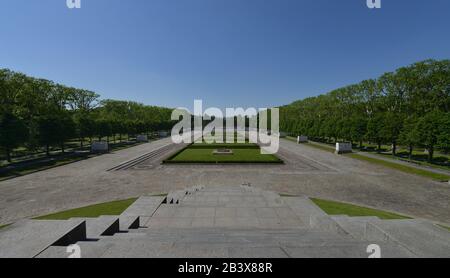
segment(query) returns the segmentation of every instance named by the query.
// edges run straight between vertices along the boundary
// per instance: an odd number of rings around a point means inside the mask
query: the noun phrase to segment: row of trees
[[[308,135],[319,140],[344,140],[350,142],[358,142],[361,146],[364,141],[375,142],[380,150],[382,144],[392,145],[392,152],[395,156],[399,144],[408,148],[411,157],[414,147],[422,147],[427,148],[430,162],[436,149],[440,149],[446,152],[450,151],[450,60],[427,60],[400,68],[394,72],[385,73],[377,79],[365,80],[358,84],[352,85],[335,90],[327,94],[305,99],[280,108],[280,126],[282,130],[292,133]]]
[[[153,131],[170,129],[173,125],[170,119],[171,109],[144,105],[136,102],[109,100],[100,100],[99,95],[91,91],[68,87],[43,79],[39,79],[31,77],[5,69],[0,69],[0,147],[3,151],[7,160],[11,162],[11,152],[16,148],[22,146],[31,151],[35,151],[44,148],[48,156],[51,147],[58,146],[64,152],[64,143],[70,140],[78,139],[82,148],[84,138],[101,138],[125,134],[131,135]]]

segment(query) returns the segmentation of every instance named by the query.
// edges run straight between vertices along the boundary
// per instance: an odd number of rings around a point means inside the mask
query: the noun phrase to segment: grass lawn
[[[403,172],[417,175],[433,179],[439,181],[446,181],[450,180],[450,176],[442,174],[436,173],[421,169],[419,169],[396,163],[364,156],[356,154],[346,154],[345,156],[379,165],[395,169]]]
[[[413,167],[411,167],[397,163],[374,158],[361,155],[354,153],[349,154],[343,154],[345,156],[375,164],[394,169],[407,173],[421,176],[433,179],[437,181],[450,181],[450,176],[448,175],[436,173],[422,169],[418,169]],[[314,148],[333,153],[335,149],[333,147],[321,144],[313,143],[307,143],[306,145]]]
[[[352,217],[359,216],[375,216],[381,219],[411,219],[408,217],[397,214],[379,210],[368,208],[358,206],[349,204],[331,201],[318,199],[311,199],[313,202],[329,215],[347,215]]]
[[[449,227],[442,225],[437,225],[443,228],[448,230],[450,233],[450,227]]]
[[[165,163],[284,163],[279,158],[271,154],[261,154],[261,151],[258,145],[246,143],[247,144],[193,144],[166,160]],[[215,149],[220,149],[222,148],[231,149],[234,153],[231,155],[214,155],[213,153]]]
[[[398,151],[396,156],[393,156],[392,153],[384,153],[370,152],[370,153],[387,158],[394,160],[402,161],[430,167],[433,168],[446,170],[450,170],[450,165],[448,156],[443,154],[435,155],[432,163],[427,161],[427,155],[422,152],[413,152],[413,156],[411,160],[409,158],[407,152],[403,151]]]
[[[0,225],[0,230],[7,227],[11,225],[12,224],[8,224],[4,225]]]
[[[105,203],[98,204],[80,208],[74,209],[52,214],[47,215],[35,218],[35,219],[40,220],[65,220],[76,217],[87,218],[93,218],[98,217],[104,215],[120,215],[124,211],[132,204],[138,199],[136,198],[131,198],[131,199],[116,201]]]

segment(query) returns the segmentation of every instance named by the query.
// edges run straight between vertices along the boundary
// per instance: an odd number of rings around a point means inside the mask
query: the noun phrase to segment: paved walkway
[[[170,139],[163,139],[90,159],[36,173],[0,183],[0,224],[9,223],[22,219],[98,203],[150,194],[158,194],[197,185],[211,186],[215,185],[232,186],[245,184],[282,193],[307,196],[353,203],[450,224],[450,184],[438,182],[346,157],[340,156],[282,139],[278,156],[285,161],[285,165],[161,165],[161,161],[182,146],[172,145]],[[123,163],[162,148],[166,150],[148,158],[130,169],[117,171],[107,171]]]

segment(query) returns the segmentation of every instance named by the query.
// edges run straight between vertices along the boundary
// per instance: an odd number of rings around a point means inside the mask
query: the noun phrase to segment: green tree
[[[28,135],[28,131],[24,121],[17,117],[11,113],[5,113],[2,115],[0,115],[0,147],[3,148],[8,162],[11,162],[11,151],[22,144],[27,140]]]
[[[428,161],[431,162],[433,161],[434,152],[437,145],[439,136],[442,129],[441,125],[444,119],[445,114],[439,111],[434,111],[427,114],[423,117],[418,120],[417,126],[418,138],[422,145],[427,149],[428,153]]]
[[[419,145],[420,144],[420,140],[418,128],[418,121],[417,117],[413,116],[409,116],[405,121],[402,129],[399,136],[399,143],[404,145],[408,147],[408,151],[409,159],[412,160],[412,156],[414,147]]]
[[[69,139],[75,135],[75,124],[73,120],[68,112],[63,112],[61,113],[50,113],[46,115],[41,116],[38,121],[39,137],[39,143],[45,147],[46,155],[50,157],[50,147],[59,145],[63,153],[65,149],[64,146],[65,141]]]

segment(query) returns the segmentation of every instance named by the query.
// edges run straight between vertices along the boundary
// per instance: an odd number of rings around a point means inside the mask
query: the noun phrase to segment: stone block
[[[96,153],[105,153],[109,151],[109,146],[107,142],[105,141],[96,141],[92,143],[91,148],[91,152]]]
[[[297,139],[297,143],[308,143],[308,141],[309,141],[307,136],[298,136]]]
[[[336,143],[336,151],[335,151],[337,154],[350,153],[352,152],[352,144],[350,143]]]
[[[146,135],[138,135],[136,139],[137,142],[141,142],[142,143],[150,141],[148,140],[148,136]]]

